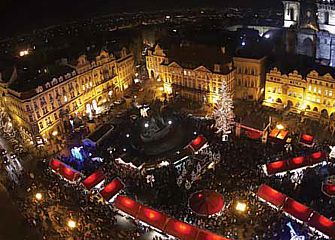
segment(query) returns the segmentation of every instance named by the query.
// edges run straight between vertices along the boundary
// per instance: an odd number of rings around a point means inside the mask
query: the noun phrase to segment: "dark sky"
[[[117,0],[33,0],[0,0],[0,20],[1,24],[0,33],[2,37],[15,32],[25,32],[38,27],[48,26],[48,25],[62,22],[101,14],[105,14],[126,11],[132,12],[142,10],[164,9],[188,7],[224,7],[233,4],[240,6],[264,6],[264,4],[270,5],[274,3],[280,3],[280,0]]]

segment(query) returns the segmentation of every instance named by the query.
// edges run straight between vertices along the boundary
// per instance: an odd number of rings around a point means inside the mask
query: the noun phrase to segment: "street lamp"
[[[69,221],[68,219],[67,226],[71,229],[72,229],[76,228],[77,224],[74,220],[70,219]]]
[[[246,203],[242,202],[237,201],[239,202],[236,203],[235,210],[242,213],[246,211],[247,210],[247,206]]]
[[[37,193],[35,194],[35,198],[37,201],[41,201],[43,199],[43,195],[41,193]]]

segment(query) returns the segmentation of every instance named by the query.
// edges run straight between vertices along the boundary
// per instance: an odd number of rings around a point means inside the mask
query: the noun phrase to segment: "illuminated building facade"
[[[89,59],[86,55],[82,55],[71,64],[67,62],[43,69],[42,73],[27,79],[20,76],[20,72],[15,67],[7,81],[2,77],[0,85],[1,103],[18,127],[26,140],[35,142],[46,141],[59,133],[66,131],[66,123],[71,122],[68,120],[87,115],[92,115],[101,111],[100,106],[114,96],[121,95],[124,90],[132,83],[135,72],[133,55],[124,48],[121,51],[115,52],[115,55],[106,51],[101,51],[100,54]],[[56,67],[58,73],[52,72]],[[31,82],[31,84],[23,84],[29,82]]]
[[[257,101],[262,99],[263,95],[265,80],[264,82],[265,77],[266,57],[244,57],[240,56],[238,57],[234,57],[233,59],[235,71],[235,79],[236,85],[235,94],[234,98],[236,99]]]
[[[164,92],[168,95],[173,93],[198,102],[213,104],[217,102],[219,90],[223,81],[226,82],[230,94],[234,97],[235,89],[235,85],[234,80],[235,76],[235,72],[232,66],[232,60],[226,56],[224,46],[223,48],[202,45],[184,44],[163,49],[158,43],[153,50],[149,50],[146,59],[146,65],[148,73],[151,79],[155,79],[163,82]]]
[[[334,117],[335,113],[335,77],[329,73],[323,75],[319,74],[316,70],[312,70],[304,77],[300,74],[296,70],[288,74],[282,74],[278,68],[274,68],[266,74],[265,97],[264,104],[272,107],[281,109],[286,108],[293,112],[300,113],[302,112],[306,115],[312,117],[318,117],[323,116],[326,120],[329,117]]]

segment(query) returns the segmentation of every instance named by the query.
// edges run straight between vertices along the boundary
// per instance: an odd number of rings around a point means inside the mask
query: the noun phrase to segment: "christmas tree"
[[[219,98],[215,106],[213,113],[213,117],[215,121],[215,126],[217,130],[217,133],[221,133],[223,138],[223,139],[230,133],[232,128],[234,124],[234,115],[233,108],[234,110],[233,101],[231,97],[227,86],[225,82],[223,82],[222,86],[219,90]]]

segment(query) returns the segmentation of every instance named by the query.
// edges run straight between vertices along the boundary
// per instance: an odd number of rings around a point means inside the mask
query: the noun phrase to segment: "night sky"
[[[89,0],[0,0],[0,19],[1,25],[0,36],[4,37],[8,34],[12,34],[18,32],[28,32],[35,28],[44,27],[53,24],[61,23],[67,21],[103,14],[114,13],[126,11],[132,12],[142,10],[148,10],[165,9],[189,7],[224,7],[229,5],[257,7],[260,6],[275,6],[280,7],[280,0],[163,0]]]

